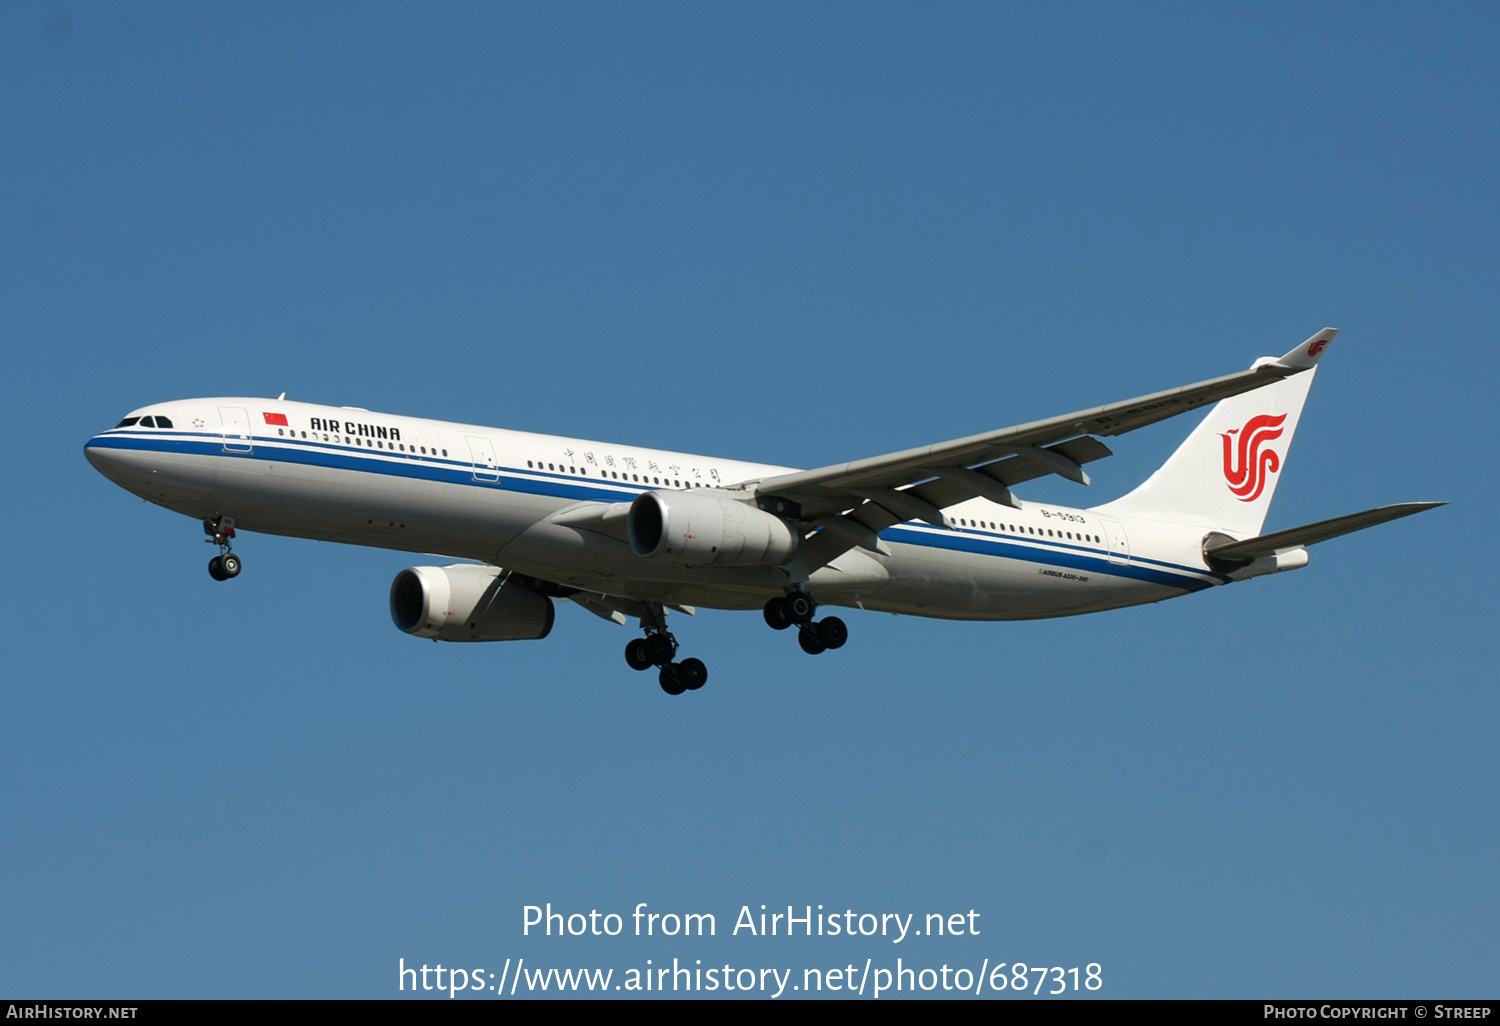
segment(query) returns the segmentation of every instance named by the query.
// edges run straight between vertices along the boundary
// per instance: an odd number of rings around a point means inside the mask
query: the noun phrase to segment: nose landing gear
[[[231,579],[239,575],[242,567],[241,561],[231,550],[235,535],[234,522],[232,518],[220,516],[203,521],[204,532],[209,536],[205,541],[219,546],[220,554],[209,560],[208,571],[213,580],[220,581]]]
[[[647,615],[642,618],[642,625],[646,632],[646,637],[634,639],[626,645],[625,658],[632,669],[644,671],[654,666],[659,668],[659,684],[668,695],[680,695],[686,691],[699,689],[707,682],[708,670],[700,659],[690,658],[677,662],[673,661],[679,646],[676,638],[665,626],[665,610],[657,603],[649,603],[647,607]]]

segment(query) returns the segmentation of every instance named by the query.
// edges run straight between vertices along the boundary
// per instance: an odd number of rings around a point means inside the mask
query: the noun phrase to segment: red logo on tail
[[[1286,414],[1276,415],[1261,415],[1251,418],[1241,429],[1220,434],[1223,441],[1223,466],[1225,479],[1231,492],[1244,502],[1254,502],[1262,493],[1267,482],[1267,476],[1279,470],[1280,459],[1274,450],[1262,447],[1281,436]],[[1232,436],[1239,435],[1237,448]]]

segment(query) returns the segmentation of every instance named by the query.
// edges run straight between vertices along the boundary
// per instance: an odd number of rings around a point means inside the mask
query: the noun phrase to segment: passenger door
[[[1110,520],[1102,520],[1108,545],[1108,561],[1113,564],[1122,565],[1129,565],[1129,555],[1128,540],[1123,527],[1120,523]]]
[[[248,414],[245,409],[237,407],[221,407],[219,409],[223,442],[225,452],[248,453],[253,451]]]
[[[476,436],[466,436],[471,453],[474,480],[486,482],[499,482],[499,473],[494,446],[488,438]]]

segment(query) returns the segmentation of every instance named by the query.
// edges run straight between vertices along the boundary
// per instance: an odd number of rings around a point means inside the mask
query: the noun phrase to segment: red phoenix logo
[[[1308,353],[1309,358],[1315,358],[1327,347],[1329,340],[1325,339],[1320,339],[1312,344],[1309,348]]]
[[[1240,429],[1220,434],[1223,441],[1223,468],[1226,481],[1231,492],[1244,502],[1253,502],[1262,494],[1269,475],[1279,469],[1279,458],[1274,450],[1262,447],[1281,436],[1286,414],[1276,415],[1260,415],[1252,418]],[[1235,433],[1239,435],[1237,447],[1232,437]]]

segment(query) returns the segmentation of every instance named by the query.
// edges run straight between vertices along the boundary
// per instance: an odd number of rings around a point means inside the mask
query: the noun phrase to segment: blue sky
[[[393,996],[398,960],[498,969],[506,958],[623,970],[666,959],[798,968],[858,962],[1102,964],[1106,996],[1495,996],[1500,947],[1494,488],[1497,27],[1491,5],[227,5],[10,3],[0,10],[0,317],[11,485],[0,511],[10,585],[0,592],[0,993],[45,996]],[[1155,606],[1063,621],[977,625],[849,613],[850,645],[812,660],[752,615],[706,611],[677,630],[713,674],[703,692],[671,701],[620,657],[628,633],[566,606],[547,641],[470,647],[423,644],[391,627],[385,597],[394,573],[424,558],[247,534],[241,579],[212,583],[198,525],[119,491],[81,458],[86,437],[148,401],[204,395],[271,395],[805,466],[873,455],[1187,383],[1283,352],[1326,324],[1343,328],[1312,393],[1267,529],[1403,500],[1448,499],[1446,508],[1317,547],[1306,570]],[[980,911],[981,936],[888,942],[725,937],[741,905],[912,913]],[[522,938],[523,904],[716,913],[721,936],[705,941]],[[1182,419],[1115,440],[1087,491],[1057,480],[1022,486],[1022,497],[1089,506],[1129,490],[1191,429]]]

